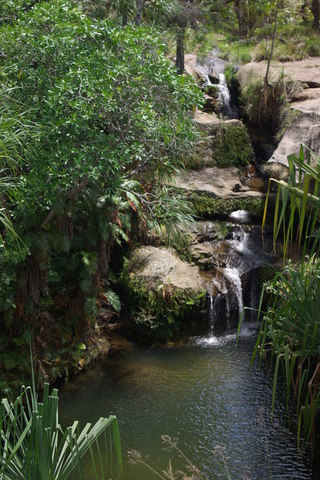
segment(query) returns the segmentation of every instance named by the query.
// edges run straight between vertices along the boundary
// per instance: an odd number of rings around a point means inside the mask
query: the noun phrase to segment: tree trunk
[[[314,17],[313,22],[313,26],[315,29],[319,29],[320,15],[320,4],[319,0],[313,0],[312,3],[312,12]]]
[[[238,23],[238,30],[239,36],[246,36],[248,32],[248,26],[246,23],[244,12],[244,7],[243,0],[235,0],[234,5],[234,9],[237,17]]]
[[[279,7],[277,4],[276,8],[274,20],[274,25],[272,37],[272,41],[270,54],[268,60],[267,68],[265,78],[265,85],[268,85],[269,83],[269,75],[271,63],[273,55],[275,39],[277,30],[278,13]]]
[[[128,23],[128,16],[126,11],[124,11],[122,15],[122,27],[125,27]]]
[[[137,7],[135,20],[135,24],[138,26],[140,26],[141,25],[143,9],[144,5],[144,0],[136,0]]]
[[[184,52],[185,32],[185,28],[183,27],[179,27],[178,30],[176,41],[176,64],[178,75],[182,75],[184,71]]]

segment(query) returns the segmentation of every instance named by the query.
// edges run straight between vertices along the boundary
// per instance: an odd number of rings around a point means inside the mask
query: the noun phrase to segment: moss
[[[179,289],[169,284],[153,283],[137,278],[135,275],[125,272],[122,276],[121,283],[128,296],[131,316],[134,324],[132,326],[135,331],[142,335],[144,339],[152,339],[163,340],[180,336],[183,333],[192,331],[196,326],[197,315],[204,306],[206,298],[206,290],[195,291]]]
[[[289,109],[289,102],[294,83],[291,79],[286,77],[282,71],[278,77],[272,78],[272,82],[267,87],[262,79],[254,79],[246,88],[242,89],[241,95],[241,99],[242,112],[248,123],[256,127],[266,129],[270,134],[274,136],[281,130],[283,120],[288,115],[284,112]]]
[[[261,220],[263,214],[265,199],[264,197],[255,197],[233,198],[225,199],[227,198],[217,198],[206,195],[200,195],[197,193],[192,193],[189,197],[193,205],[196,214],[201,217],[218,218],[227,218],[233,211],[240,210],[245,210],[249,212],[253,219]]]
[[[215,164],[221,167],[235,166],[237,167],[249,164],[253,156],[253,150],[248,132],[245,126],[240,123],[230,123],[226,124],[220,124],[215,128],[214,135],[215,136],[212,147],[213,152],[212,156]]]
[[[238,78],[237,74],[238,68],[237,66],[230,64],[228,64],[225,69],[225,75],[228,87],[230,92],[232,103],[238,107],[239,105],[239,100],[241,92],[240,84]]]

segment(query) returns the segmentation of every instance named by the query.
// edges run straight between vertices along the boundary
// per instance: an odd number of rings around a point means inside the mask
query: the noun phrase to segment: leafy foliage
[[[319,303],[320,297],[320,262],[318,258],[313,257],[300,265],[288,264],[283,271],[278,273],[271,282],[264,285],[264,294],[269,298],[267,311],[262,312],[263,317],[260,331],[253,357],[260,353],[261,357],[266,352],[271,352],[271,360],[275,360],[274,368],[273,405],[280,371],[284,371],[287,394],[287,400],[292,399],[295,404],[298,418],[298,444],[302,433],[307,441],[314,435],[315,419],[319,406],[320,394],[320,359],[319,355],[320,333]]]
[[[3,399],[0,408],[0,476],[6,480],[14,480],[29,478],[44,480],[65,480],[77,471],[79,478],[83,478],[83,471],[82,460],[87,452],[91,453],[96,478],[98,478],[97,471],[101,472],[99,478],[108,478],[112,470],[112,460],[111,453],[113,447],[118,466],[118,471],[121,476],[122,462],[119,430],[116,418],[112,415],[108,418],[100,418],[94,425],[88,424],[80,431],[77,420],[64,431],[59,423],[58,414],[58,392],[55,388],[49,395],[49,385],[45,384],[42,402],[39,402],[36,392],[29,387],[23,389],[21,394],[13,404],[9,403],[7,399]],[[95,465],[93,453],[95,447],[100,451],[98,441],[104,434],[107,447],[107,431],[111,433],[111,450],[106,450],[106,459],[100,458],[99,466]],[[105,464],[109,454],[110,466]]]
[[[267,310],[262,312],[262,322],[254,353],[254,357],[260,352],[261,357],[265,352],[270,352],[274,371],[273,402],[281,369],[285,374],[288,404],[291,397],[296,404],[298,419],[298,444],[302,434],[307,441],[314,436],[315,419],[318,412],[320,396],[320,335],[319,298],[320,292],[319,227],[319,211],[320,207],[319,190],[320,159],[311,152],[306,158],[302,146],[299,157],[292,155],[288,158],[290,173],[288,182],[271,180],[277,184],[277,192],[274,213],[274,247],[282,230],[284,241],[284,260],[288,255],[289,246],[295,241],[302,247],[302,260],[300,265],[295,265],[289,262],[282,272],[278,273],[271,282],[265,285],[263,295],[267,294],[269,298]],[[263,223],[265,224],[268,202],[267,197]],[[308,251],[312,256],[305,256]]]
[[[293,155],[288,156],[289,173],[288,182],[270,179],[263,222],[264,228],[270,194],[270,184],[274,182],[277,186],[276,200],[274,214],[274,248],[276,245],[276,241],[280,233],[283,232],[284,250],[284,256],[287,256],[288,248],[296,239],[299,245],[303,247],[303,256],[308,251],[311,255],[318,253],[320,237],[319,223],[320,201],[319,195],[320,173],[320,158],[311,151],[307,151],[306,156],[303,145],[301,147],[299,156]],[[290,213],[288,217],[288,209],[290,209]]]
[[[131,264],[128,262],[122,275],[121,282],[123,287],[132,300],[132,317],[135,324],[133,327],[145,338],[149,337],[153,339],[161,340],[175,337],[187,330],[189,332],[196,326],[192,323],[196,320],[196,315],[204,305],[206,292],[203,290],[197,292],[190,290],[183,290],[169,284],[165,284],[158,282],[155,284],[139,279],[130,273]]]
[[[34,329],[39,358],[49,358],[46,364],[39,360],[45,377],[62,339],[72,350],[93,336],[92,324],[99,309],[103,283],[111,258],[113,245],[133,241],[132,233],[140,222],[150,221],[169,231],[173,218],[168,209],[169,194],[161,188],[161,181],[182,166],[197,135],[189,113],[201,100],[202,94],[190,78],[177,77],[174,66],[164,57],[165,46],[154,28],[128,26],[123,30],[114,20],[93,20],[70,2],[58,1],[9,4],[18,8],[18,22],[14,15],[0,26],[0,40],[2,44],[0,90],[6,93],[1,99],[0,162],[5,158],[4,174],[0,177],[3,185],[11,161],[11,175],[15,188],[15,196],[7,188],[1,200],[2,220],[11,218],[11,225],[24,246],[17,253],[16,242],[8,234],[10,223],[6,223],[3,232],[6,250],[0,253],[1,278],[0,291],[0,312],[3,335],[8,340],[1,348],[13,349],[14,342],[22,348],[26,322]],[[112,294],[108,303],[118,310],[120,305]],[[174,197],[170,202],[177,207]]]

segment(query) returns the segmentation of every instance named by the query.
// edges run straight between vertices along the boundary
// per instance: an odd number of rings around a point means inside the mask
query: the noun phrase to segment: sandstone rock
[[[200,167],[207,166],[211,166],[214,164],[213,155],[213,149],[214,135],[208,135],[202,137],[197,143],[194,150],[193,157],[195,165],[199,165]]]
[[[198,84],[201,86],[207,83],[207,78],[205,73],[197,63],[197,56],[194,54],[186,54],[185,57],[185,72],[188,74],[193,76]]]
[[[316,99],[320,99],[320,88],[307,88],[305,89],[301,88],[293,95],[292,102],[303,102],[301,101]]]
[[[240,170],[234,167],[223,168],[213,167],[208,167],[197,171],[191,170],[187,172],[183,172],[174,178],[171,184],[181,189],[192,192],[204,193],[216,198],[233,198],[256,197],[262,196],[261,192],[253,191],[241,192],[242,179],[242,175]]]
[[[212,133],[212,127],[218,125],[222,122],[215,113],[209,113],[203,112],[197,109],[196,109],[194,113],[194,119],[199,128],[203,131],[207,132],[208,134]]]
[[[295,82],[305,83],[312,88],[320,87],[320,57],[314,57],[306,60],[291,62],[272,62],[270,70],[270,82],[273,79],[277,79],[283,74]],[[264,62],[252,62],[245,65],[240,68],[237,74],[241,88],[245,88],[255,79],[263,79],[265,75],[267,66],[267,62],[263,61]]]
[[[298,155],[302,143],[317,154],[320,155],[320,58],[309,58],[311,59],[293,62],[272,62],[270,79],[276,79],[284,73],[285,78],[295,83],[296,91],[293,96],[290,108],[296,113],[296,118],[293,123],[286,131],[276,150],[273,153],[270,159],[260,169],[262,173],[274,178],[286,180],[288,176],[288,165],[287,156],[293,153]],[[238,72],[238,77],[241,87],[245,89],[254,79],[263,79],[266,71],[266,62],[253,62],[242,67]]]
[[[142,280],[152,286],[159,284],[169,285],[178,289],[185,290],[191,290],[196,292],[205,289],[205,283],[198,268],[182,261],[172,249],[149,246],[144,246],[139,248],[133,253],[132,262],[133,267],[130,274],[130,278],[134,277]]]
[[[206,317],[204,309],[206,301],[206,276],[201,273],[199,268],[181,260],[173,249],[161,247],[143,246],[136,249],[132,254],[129,265],[123,273],[122,283],[131,302],[131,329],[142,338],[162,340],[179,336],[183,333],[190,333],[204,327],[206,322]]]
[[[290,107],[299,115],[293,125],[288,128],[274,153],[270,159],[262,168],[263,173],[278,179],[286,180],[288,176],[288,163],[287,159],[288,155],[293,154],[298,155],[302,143],[318,155],[320,155],[320,97],[293,103]]]

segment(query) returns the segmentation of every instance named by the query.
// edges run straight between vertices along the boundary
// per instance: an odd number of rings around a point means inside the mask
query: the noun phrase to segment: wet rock
[[[202,243],[208,241],[212,241],[214,240],[219,241],[224,239],[228,231],[228,230],[224,222],[201,221],[197,222],[196,221],[193,231],[195,235],[195,243]]]
[[[216,85],[220,83],[220,77],[218,73],[216,72],[214,68],[212,68],[209,73],[208,75],[209,79],[212,84]]]
[[[207,84],[203,87],[204,93],[210,96],[218,101],[219,99],[219,91],[217,85],[213,85]]]
[[[204,97],[205,97],[205,101],[204,106],[203,108],[204,112],[209,113],[216,112],[217,110],[217,100],[211,96],[207,94],[205,94]]]

